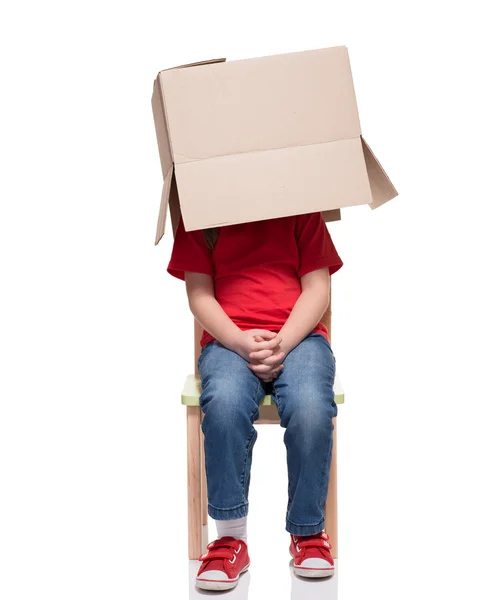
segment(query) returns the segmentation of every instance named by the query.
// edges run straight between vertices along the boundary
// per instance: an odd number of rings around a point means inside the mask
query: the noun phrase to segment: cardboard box
[[[398,193],[362,136],[347,47],[330,48],[233,61],[218,59],[160,71],[154,83],[152,105],[164,181],[155,244],[163,237],[169,205],[174,232],[180,211],[187,231],[321,211],[326,221],[340,219],[340,208],[365,204],[374,209],[395,197]]]

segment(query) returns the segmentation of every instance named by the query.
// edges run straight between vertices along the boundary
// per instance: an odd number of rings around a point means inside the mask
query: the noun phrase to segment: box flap
[[[218,58],[216,59],[211,59],[204,61],[195,62],[177,66],[166,69],[163,71],[167,71],[175,69],[181,69],[185,68],[205,65],[217,63],[226,61],[226,58]]]
[[[163,100],[166,107],[172,152],[175,164],[237,154],[317,144],[360,136],[361,132],[347,49],[342,46],[331,48],[213,64],[201,69],[176,69],[160,72]]]
[[[179,222],[181,214],[180,208],[178,191],[176,181],[174,170],[173,173],[170,190],[168,208],[169,206],[170,217],[172,228],[173,236],[175,236],[176,232]]]
[[[182,215],[186,231],[275,218],[313,212],[332,211],[338,208],[370,203],[371,195],[360,138],[329,143],[241,154],[175,165],[175,176],[177,181]]]
[[[155,245],[157,245],[165,233],[165,229],[167,217],[167,212],[172,180],[174,169],[172,165],[164,180],[162,189],[161,198],[160,209],[157,223]]]
[[[398,195],[397,191],[379,162],[373,153],[371,149],[362,136],[361,137],[363,150],[372,196],[372,200],[369,205],[373,209],[375,209]]]
[[[160,79],[158,76],[154,82],[151,102],[158,146],[160,157],[163,179],[165,178],[173,163],[168,130],[162,92],[160,84]]]
[[[163,183],[160,208],[157,224],[155,244],[157,245],[164,234],[167,215],[167,208],[172,177],[174,169],[167,123],[159,77],[158,76],[154,82],[152,98],[152,107],[157,140],[163,177]]]
[[[337,221],[341,220],[341,210],[339,209],[332,209],[334,210],[330,210],[322,211],[322,215],[325,221],[326,222],[330,222]]]

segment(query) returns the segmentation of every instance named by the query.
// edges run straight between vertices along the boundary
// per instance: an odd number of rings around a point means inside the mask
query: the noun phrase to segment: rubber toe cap
[[[327,560],[320,558],[308,558],[303,561],[300,566],[302,567],[315,569],[326,568],[333,568],[331,564]]]
[[[199,578],[203,579],[214,580],[228,580],[228,576],[225,572],[217,570],[210,570],[204,572],[200,574]]]

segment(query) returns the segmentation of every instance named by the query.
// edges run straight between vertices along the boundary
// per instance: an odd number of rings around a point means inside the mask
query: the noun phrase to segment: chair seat
[[[202,390],[200,376],[193,374],[187,376],[182,393],[182,404],[188,406],[199,406],[199,400]],[[344,404],[344,392],[341,384],[336,374],[334,382],[334,386],[335,400],[336,404]],[[271,406],[273,403],[271,395],[266,395],[260,405],[261,406]]]

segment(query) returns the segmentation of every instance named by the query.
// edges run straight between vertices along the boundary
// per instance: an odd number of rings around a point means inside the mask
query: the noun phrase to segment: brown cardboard
[[[186,231],[321,211],[326,221],[339,220],[341,208],[365,204],[374,209],[396,196],[397,192],[362,136],[347,48],[340,46],[331,48],[234,61],[218,59],[161,71],[154,82],[152,104],[164,182],[156,235],[156,245],[164,234],[168,203],[174,184]]]

